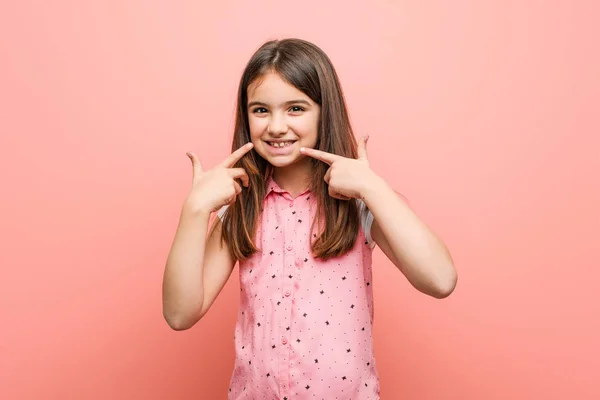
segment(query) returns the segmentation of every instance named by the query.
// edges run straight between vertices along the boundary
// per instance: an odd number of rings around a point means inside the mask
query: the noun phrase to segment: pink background
[[[237,270],[204,320],[187,332],[171,332],[162,318],[160,288],[164,264],[191,179],[191,165],[184,152],[195,150],[205,165],[214,165],[229,153],[237,82],[247,59],[264,40],[295,35],[315,42],[330,55],[339,72],[357,133],[370,132],[369,148],[372,167],[409,198],[413,207],[448,242],[459,272],[459,283],[452,297],[439,301],[417,293],[378,249],[375,254],[375,343],[381,377],[382,399],[600,399],[599,205],[600,201],[600,63],[597,21],[600,8],[594,1],[408,1],[344,2],[324,1],[135,1],[10,1],[0,4],[0,240],[0,314],[0,399],[225,399],[233,360],[233,328],[238,296]]]

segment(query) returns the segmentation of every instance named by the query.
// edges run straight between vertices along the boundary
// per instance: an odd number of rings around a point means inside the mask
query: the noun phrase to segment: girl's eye
[[[292,106],[290,109],[290,111],[295,112],[300,112],[305,110],[302,107],[298,106]]]
[[[264,108],[260,107],[258,108],[256,108],[252,111],[255,113],[264,113],[268,111]]]

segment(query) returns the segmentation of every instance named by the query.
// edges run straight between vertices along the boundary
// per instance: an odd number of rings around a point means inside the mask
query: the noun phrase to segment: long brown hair
[[[232,152],[250,141],[250,137],[247,104],[248,99],[247,90],[250,84],[268,72],[276,72],[286,81],[304,93],[321,107],[316,149],[345,157],[357,158],[357,143],[349,119],[345,100],[337,74],[328,56],[316,45],[300,39],[269,40],[257,50],[248,62],[239,83],[236,116],[232,147]],[[222,239],[227,242],[234,257],[239,260],[245,260],[258,250],[253,241],[257,230],[264,197],[267,190],[267,178],[271,170],[271,165],[253,149],[244,156],[235,166],[245,169],[249,177],[250,185],[242,191],[238,198],[227,210],[223,218]],[[320,231],[311,245],[314,256],[323,259],[342,255],[352,248],[356,240],[359,226],[357,200],[343,201],[330,197],[324,176],[329,166],[323,162],[312,159],[313,172],[310,189],[317,201],[316,217],[312,227],[314,232],[316,221]],[[322,216],[323,224],[318,216]]]

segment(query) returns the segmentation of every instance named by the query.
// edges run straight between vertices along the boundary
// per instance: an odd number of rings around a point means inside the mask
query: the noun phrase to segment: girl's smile
[[[271,72],[265,74],[249,85],[248,90],[248,103],[247,110],[251,139],[258,154],[276,168],[300,167],[299,161],[306,159],[300,152],[301,147],[315,148],[317,141],[320,111],[320,107],[304,93],[281,78],[279,74]]]
[[[297,140],[276,141],[274,140],[272,141],[265,141],[267,142],[270,153],[275,156],[280,155],[289,155],[293,153],[295,149],[293,144],[297,143]]]

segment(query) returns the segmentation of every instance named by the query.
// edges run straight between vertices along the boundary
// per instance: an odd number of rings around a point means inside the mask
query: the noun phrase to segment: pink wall
[[[600,399],[600,303],[598,299],[600,202],[600,83],[599,28],[594,27],[600,8],[591,1],[379,1],[359,7],[345,2],[308,1],[294,2],[264,1],[176,2],[116,1],[76,2],[13,1],[0,4],[0,92],[1,260],[0,399],[224,399],[232,366],[232,343],[238,282],[235,274],[205,319],[191,331],[173,332],[162,319],[160,289],[162,273],[182,202],[191,184],[191,166],[184,152],[194,149],[208,166],[222,159],[229,151],[236,83],[248,57],[264,39],[297,35],[316,42],[332,57],[342,79],[357,132],[369,132],[372,167],[409,198],[412,205],[447,240],[459,271],[459,286],[449,299],[438,301],[415,292],[377,249],[375,257],[376,345],[383,399],[578,399]]]

